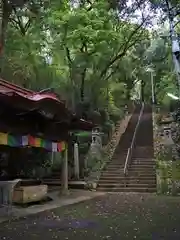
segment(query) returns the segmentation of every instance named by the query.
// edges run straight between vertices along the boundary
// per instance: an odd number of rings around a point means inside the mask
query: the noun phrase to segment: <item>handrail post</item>
[[[144,104],[143,102],[141,109],[138,119],[138,121],[136,125],[132,140],[130,147],[129,149],[128,147],[128,151],[126,157],[124,169],[124,176],[128,175],[127,174],[129,161],[131,160],[132,156],[132,154],[133,150],[136,137],[138,128],[140,123],[141,119],[144,109]]]

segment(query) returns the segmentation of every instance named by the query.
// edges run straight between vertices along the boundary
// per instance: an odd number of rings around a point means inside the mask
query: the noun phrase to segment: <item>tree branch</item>
[[[12,25],[16,27],[16,29],[19,29],[21,33],[22,36],[26,36],[25,35],[27,31],[30,26],[31,22],[30,17],[24,26],[23,22],[22,17],[18,16],[17,13],[15,6],[13,9],[15,15],[17,19],[17,20],[13,18],[9,19],[12,21],[10,22],[14,24]],[[17,27],[15,26],[16,23]]]
[[[27,32],[31,24],[31,19],[28,19],[28,20],[25,25],[24,27],[26,32]]]
[[[117,66],[113,69],[114,70],[110,72],[108,76],[104,79],[106,81],[116,73],[119,68],[119,65],[115,65]]]
[[[124,56],[125,56],[126,53],[128,49],[129,49],[138,41],[140,36],[142,35],[143,31],[140,31],[142,32],[138,35],[138,39],[137,37],[129,46],[129,44],[133,37],[139,30],[143,25],[144,24],[144,20],[130,35],[123,48],[125,48],[122,51],[121,50],[122,46],[120,47],[119,51],[121,51],[121,52],[115,56],[111,59],[102,71],[100,75],[100,78],[104,77],[104,75],[106,75],[108,69],[118,60]]]
[[[13,26],[14,27],[18,30],[19,30],[18,22],[14,19],[13,18],[9,18],[9,21]]]
[[[70,55],[70,51],[68,47],[67,46],[65,47],[66,53],[66,54],[69,64],[72,65],[72,60]]]

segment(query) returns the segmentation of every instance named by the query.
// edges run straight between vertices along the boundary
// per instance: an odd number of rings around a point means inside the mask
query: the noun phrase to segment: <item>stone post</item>
[[[62,194],[68,194],[68,150],[67,145],[66,143],[66,148],[63,153],[62,171],[61,176],[61,190]]]
[[[78,143],[74,143],[74,173],[76,180],[79,180],[79,154]]]

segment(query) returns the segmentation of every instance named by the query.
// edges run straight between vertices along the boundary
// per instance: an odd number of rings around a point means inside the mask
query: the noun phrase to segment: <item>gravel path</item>
[[[116,240],[133,239],[144,240],[148,239],[157,240],[171,240],[180,239],[180,230],[179,226],[180,222],[180,197],[168,197],[149,195],[127,194],[108,194],[105,196],[88,201],[63,208],[61,208],[46,212],[23,219],[9,223],[0,224],[0,239],[29,240],[33,239],[42,240],[59,239],[66,240],[82,240],[80,239],[92,240],[111,239]]]

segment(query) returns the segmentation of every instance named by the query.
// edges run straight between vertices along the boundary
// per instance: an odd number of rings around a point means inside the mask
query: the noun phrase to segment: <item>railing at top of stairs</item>
[[[128,168],[131,162],[132,158],[133,150],[134,150],[134,146],[136,139],[137,133],[141,119],[144,109],[144,104],[143,102],[141,109],[138,119],[135,129],[132,140],[130,147],[129,146],[128,150],[125,163],[124,168],[124,175],[127,176],[128,174]]]

